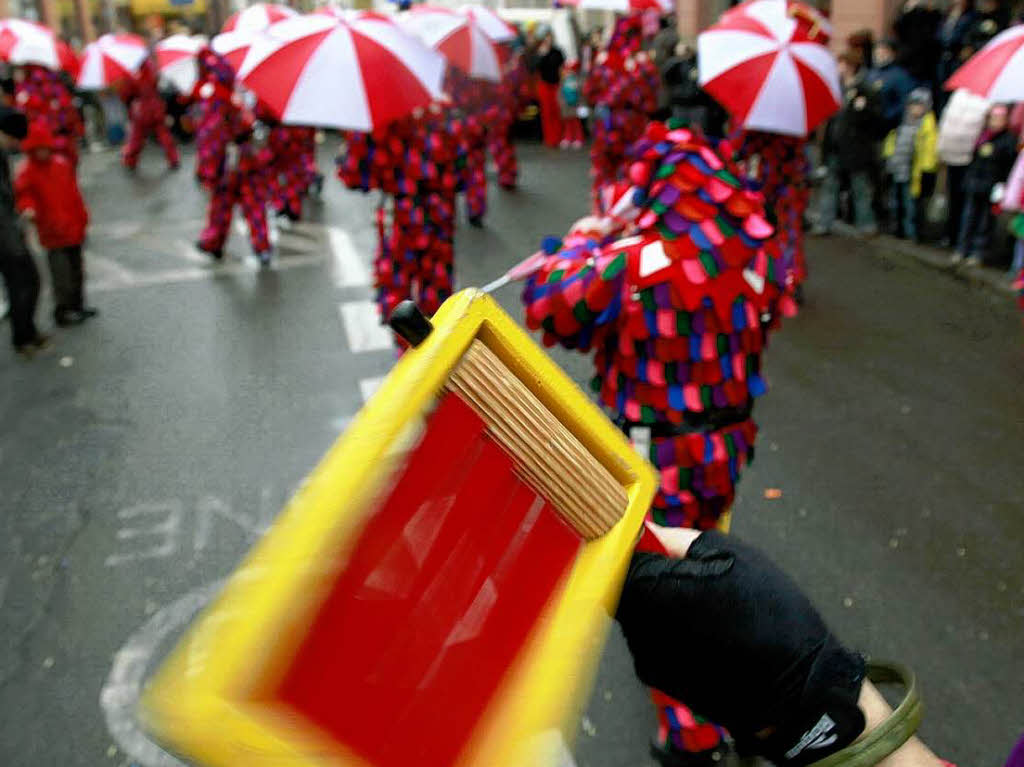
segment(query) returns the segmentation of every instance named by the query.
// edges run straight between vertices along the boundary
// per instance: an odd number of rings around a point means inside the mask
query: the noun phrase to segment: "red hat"
[[[48,125],[39,121],[35,121],[29,127],[26,138],[21,141],[21,149],[26,152],[36,149],[44,148],[53,150],[56,145],[56,140]]]

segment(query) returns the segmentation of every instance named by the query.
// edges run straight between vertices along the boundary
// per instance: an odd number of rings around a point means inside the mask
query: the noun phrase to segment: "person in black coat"
[[[671,117],[683,121],[686,125],[699,130],[706,136],[719,137],[724,136],[727,113],[699,86],[699,73],[696,53],[692,47],[684,42],[679,42],[675,48],[674,55],[663,62],[659,62],[664,92],[668,101],[668,106]]]
[[[21,221],[16,210],[8,153],[27,135],[27,120],[21,112],[5,105],[0,105],[0,271],[6,286],[10,307],[10,322],[13,346],[19,354],[29,357],[48,344],[49,339],[37,330],[34,319],[40,288],[39,274],[25,241]]]
[[[989,113],[987,125],[977,143],[972,160],[966,171],[963,184],[965,198],[958,247],[952,258],[954,264],[964,261],[970,265],[977,265],[987,256],[995,218],[993,206],[1001,197],[996,187],[1004,184],[1010,174],[1017,156],[1017,138],[1009,128],[1009,111],[1007,106],[999,104],[992,107]]]
[[[1010,17],[1008,10],[997,0],[978,0],[973,22],[965,34],[961,57],[964,61],[983,47],[993,38],[1007,27]]]
[[[933,87],[936,75],[940,51],[934,43],[942,17],[941,12],[935,8],[930,0],[907,0],[904,4],[902,11],[894,23],[893,30],[899,45],[898,61],[907,71],[919,86]]]
[[[879,91],[867,83],[862,71],[858,72],[856,58],[848,53],[839,56],[839,67],[844,93],[844,102],[840,110],[827,125],[822,150],[827,172],[822,188],[818,223],[812,233],[818,235],[829,235],[837,213],[841,173],[850,177],[856,225],[863,234],[877,234],[877,225],[872,206],[873,197],[872,174],[877,157],[876,145],[884,129]]]

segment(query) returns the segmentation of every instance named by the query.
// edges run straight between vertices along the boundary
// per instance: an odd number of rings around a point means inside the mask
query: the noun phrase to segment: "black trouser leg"
[[[10,305],[10,321],[13,346],[21,346],[36,340],[39,334],[34,322],[34,317],[39,295],[40,283],[39,274],[28,250],[23,246],[0,253],[0,271],[6,284]]]
[[[966,171],[966,166],[948,166],[946,185],[948,208],[948,216],[946,234],[952,247],[957,247],[960,242],[960,231],[965,201],[963,182]]]
[[[76,310],[80,310],[83,306],[82,284],[83,276],[81,245],[48,250],[47,255],[52,278],[55,303],[55,314],[59,315],[64,312]]]

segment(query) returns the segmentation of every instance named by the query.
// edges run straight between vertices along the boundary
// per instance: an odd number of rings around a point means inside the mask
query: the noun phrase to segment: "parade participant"
[[[810,166],[806,151],[805,138],[755,131],[744,133],[740,151],[746,176],[758,186],[765,199],[766,212],[776,231],[776,238],[797,301],[803,301],[803,284],[808,274],[804,244],[804,217],[810,198]]]
[[[263,265],[268,265],[272,257],[266,215],[269,183],[266,177],[266,167],[253,140],[254,117],[245,110],[234,93],[234,72],[225,60],[210,49],[205,49],[198,56],[199,76],[195,93],[198,107],[196,176],[210,194],[207,222],[197,243],[198,248],[217,260],[223,259],[223,248],[229,235],[233,209],[236,204],[240,206],[249,226],[250,242],[254,253]]]
[[[601,207],[615,216],[581,225],[566,242],[546,242],[549,259],[527,283],[524,295],[527,327],[543,330],[543,343],[596,353],[593,386],[601,402],[642,453],[661,471],[661,485],[649,515],[656,524],[711,529],[731,507],[740,470],[752,459],[757,427],[751,417],[753,400],[767,390],[759,368],[766,337],[764,318],[792,308],[786,289],[786,275],[764,214],[762,196],[745,188],[728,142],[712,144],[687,130],[652,122],[634,148],[627,172],[634,189],[621,193],[623,183],[611,188],[612,206],[603,205],[608,187],[597,197]],[[659,691],[652,691],[661,726],[652,751],[663,765],[711,763],[721,756],[722,731]]]
[[[70,91],[57,73],[37,65],[27,65],[22,68],[16,87],[15,105],[24,112],[30,123],[45,122],[54,136],[56,151],[69,159],[73,165],[77,166],[79,154],[79,143],[84,135],[84,123]]]
[[[505,65],[502,82],[496,86],[496,95],[485,110],[485,121],[488,127],[487,134],[487,148],[496,166],[498,183],[503,189],[510,190],[515,189],[518,179],[518,165],[515,147],[511,139],[511,133],[517,117],[529,103],[531,98],[530,79],[521,54],[509,55]]]
[[[34,320],[40,287],[40,278],[31,254],[25,242],[22,227],[17,213],[8,155],[27,134],[27,121],[22,113],[5,105],[0,105],[0,272],[5,284],[9,301],[9,316],[12,344],[17,353],[29,358],[49,343],[49,338],[38,331]]]
[[[137,166],[139,157],[148,138],[154,137],[163,148],[169,168],[175,170],[180,167],[178,151],[173,137],[167,125],[167,116],[165,103],[158,89],[158,75],[155,64],[151,58],[147,58],[133,77],[125,83],[121,93],[122,99],[127,106],[131,122],[128,139],[121,154],[124,166],[133,171]]]
[[[268,126],[268,134],[264,155],[266,159],[272,204],[277,214],[293,222],[301,221],[303,200],[311,189],[319,189],[322,185],[322,176],[318,170],[316,162],[316,128],[282,125],[265,113],[258,118]]]
[[[269,195],[266,159],[254,138],[255,118],[246,110],[239,108],[231,116],[231,143],[227,146],[223,174],[211,194],[206,223],[198,242],[198,248],[216,259],[222,259],[224,246],[230,233],[233,210],[238,204],[248,225],[251,246],[254,254],[263,266],[268,266],[272,258],[272,247],[270,243],[266,212]]]
[[[453,67],[448,74],[449,81],[447,89],[460,116],[463,129],[465,163],[463,177],[467,217],[471,226],[480,227],[487,208],[486,152],[490,129],[486,120],[487,107],[498,98],[494,85],[469,77]]]
[[[75,167],[67,157],[56,151],[57,142],[45,121],[30,125],[27,137],[20,143],[27,157],[18,170],[14,184],[17,208],[20,213],[35,224],[40,243],[47,251],[55,301],[54,315],[57,325],[64,327],[81,323],[97,314],[96,310],[85,305],[84,292],[83,246],[88,222],[88,213],[77,182]]]
[[[455,197],[462,179],[465,143],[463,123],[438,103],[425,110],[416,110],[412,115],[375,130],[372,134],[354,132],[346,135],[345,151],[338,159],[338,176],[347,187],[363,191],[380,190],[383,198],[376,212],[378,244],[374,267],[377,301],[383,323],[402,299],[412,298],[426,314],[433,314],[453,290]]]
[[[642,21],[639,15],[618,19],[606,50],[598,54],[591,72],[584,84],[583,98],[593,109],[593,137],[591,149],[592,192],[595,197],[600,188],[624,177],[628,147],[642,135],[650,115],[656,110],[660,74],[647,55],[640,50],[642,39]]]

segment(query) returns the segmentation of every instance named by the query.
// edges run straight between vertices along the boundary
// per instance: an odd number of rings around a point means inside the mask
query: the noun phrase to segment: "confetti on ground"
[[[843,599],[843,603],[844,607],[849,608],[853,606],[854,602],[853,598],[847,597]]]
[[[42,664],[44,668],[49,669],[53,667],[55,662],[53,657],[47,657]]]
[[[113,745],[108,747],[107,752],[107,758],[114,758],[117,754],[117,747]]]
[[[783,494],[781,489],[777,488],[766,488],[764,491],[764,498],[770,500],[776,500],[782,497]]]
[[[584,733],[591,737],[596,736],[597,730],[595,726],[588,716],[584,716],[581,723]]]
[[[899,539],[897,538],[891,538],[889,541],[889,547],[893,549],[895,549],[899,547]]]
[[[966,556],[967,551],[966,548],[961,546],[962,547],[957,547],[956,552],[957,556],[962,558]]]
[[[74,363],[73,357],[69,356],[64,356],[60,359],[59,363],[61,367],[67,368],[71,367]]]

